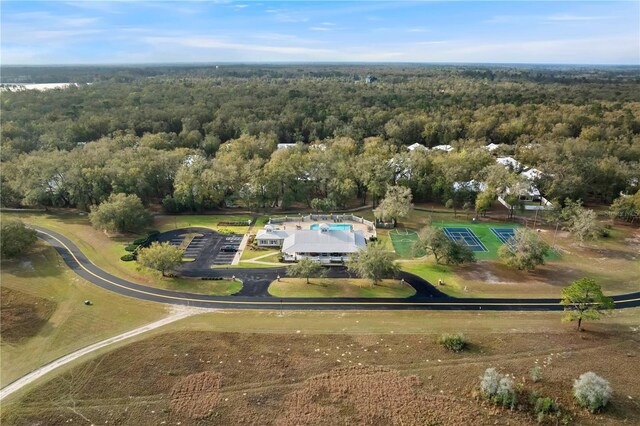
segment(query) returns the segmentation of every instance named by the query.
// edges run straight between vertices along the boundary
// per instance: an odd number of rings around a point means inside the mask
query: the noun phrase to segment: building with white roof
[[[439,150],[447,152],[450,152],[454,150],[454,148],[450,145],[438,145],[431,148],[434,150]]]
[[[527,169],[521,173],[521,177],[522,176],[531,181],[540,177],[544,174],[539,170],[535,168],[529,168]]]
[[[485,146],[484,145],[484,149],[487,149],[489,151],[493,151],[497,149],[502,145],[499,144],[491,143]]]
[[[282,252],[285,261],[296,261],[307,258],[323,263],[339,263],[346,262],[352,254],[366,246],[366,240],[362,231],[330,229],[329,225],[325,224],[321,224],[317,230],[313,230],[309,229],[292,231],[290,235],[285,238],[282,245]]]
[[[282,247],[284,240],[290,235],[291,231],[275,229],[275,227],[271,225],[266,225],[265,228],[257,232],[255,239],[257,245],[261,247]]]
[[[297,144],[293,143],[278,143],[277,145],[277,149],[286,149],[291,148],[297,146]]]
[[[282,253],[285,261],[297,261],[303,258],[308,258],[323,263],[342,263],[347,261],[351,255],[366,246],[366,238],[363,232],[357,230],[333,229],[329,224],[319,224],[318,229],[302,229],[280,230],[271,225],[266,225],[265,229],[258,231],[255,240],[258,246],[265,247],[281,248]]]
[[[471,180],[466,182],[453,182],[453,188],[456,192],[461,190],[465,190],[478,193],[484,191],[487,187],[486,183],[475,180]]]
[[[514,169],[520,169],[522,166],[522,164],[513,158],[511,157],[497,157],[496,162],[505,166],[506,167],[510,167]]]
[[[423,151],[428,151],[429,149],[425,146],[421,144],[417,143],[415,143],[406,147],[408,151],[413,151],[417,149]]]

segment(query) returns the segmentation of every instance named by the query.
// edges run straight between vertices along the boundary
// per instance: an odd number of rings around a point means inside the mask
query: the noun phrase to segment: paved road
[[[88,281],[103,288],[125,296],[164,303],[207,308],[260,309],[332,310],[499,310],[522,311],[553,311],[562,309],[558,299],[546,298],[537,299],[493,298],[453,298],[445,295],[423,279],[403,271],[402,278],[416,289],[416,295],[405,299],[391,298],[289,298],[281,299],[270,296],[267,291],[269,283],[278,276],[286,275],[286,268],[242,268],[190,270],[187,274],[196,275],[205,274],[210,277],[234,275],[243,281],[244,286],[242,291],[233,296],[212,296],[158,289],[134,283],[110,274],[94,265],[80,250],[75,244],[61,234],[40,226],[31,226],[38,232],[38,236],[52,245],[61,255],[68,266],[76,273]],[[616,308],[640,307],[640,291],[630,294],[614,296]],[[344,276],[348,273],[343,268],[331,269],[330,276]]]

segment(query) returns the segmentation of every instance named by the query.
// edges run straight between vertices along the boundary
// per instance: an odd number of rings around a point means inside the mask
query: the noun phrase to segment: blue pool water
[[[328,224],[330,230],[339,230],[348,231],[352,229],[352,226],[349,224]],[[312,224],[310,227],[311,230],[318,230],[319,228],[319,224]]]

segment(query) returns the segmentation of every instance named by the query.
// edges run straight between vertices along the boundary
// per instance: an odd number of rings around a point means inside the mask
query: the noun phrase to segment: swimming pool
[[[352,229],[352,225],[348,224],[328,224],[329,230],[339,230],[348,231]],[[312,224],[310,227],[311,230],[318,230],[320,225],[321,224]]]

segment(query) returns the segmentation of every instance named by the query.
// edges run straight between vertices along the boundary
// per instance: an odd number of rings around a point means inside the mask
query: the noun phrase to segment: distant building
[[[379,80],[375,77],[370,75],[367,75],[365,79],[366,83],[373,83]]]
[[[414,144],[407,146],[407,150],[410,151],[418,150],[423,151],[428,151],[428,149],[427,147],[423,145],[418,143],[414,143]]]
[[[286,149],[291,148],[297,146],[297,144],[293,143],[278,143],[277,145],[277,149]]]
[[[453,182],[453,189],[457,192],[461,190],[465,190],[478,193],[484,191],[488,186],[483,182],[477,181],[475,180],[471,180],[466,182]]]
[[[491,143],[485,146],[484,145],[484,149],[486,149],[491,152],[497,149],[502,145],[499,144]]]
[[[530,181],[532,181],[536,179],[541,177],[543,174],[541,171],[535,168],[528,168],[520,174],[520,175],[524,177]]]
[[[450,152],[454,150],[454,148],[450,145],[438,145],[431,148],[434,150],[439,150],[447,152]]]
[[[506,167],[509,167],[515,170],[522,168],[522,164],[518,162],[518,161],[511,157],[498,157],[496,160],[497,163],[501,164]]]

